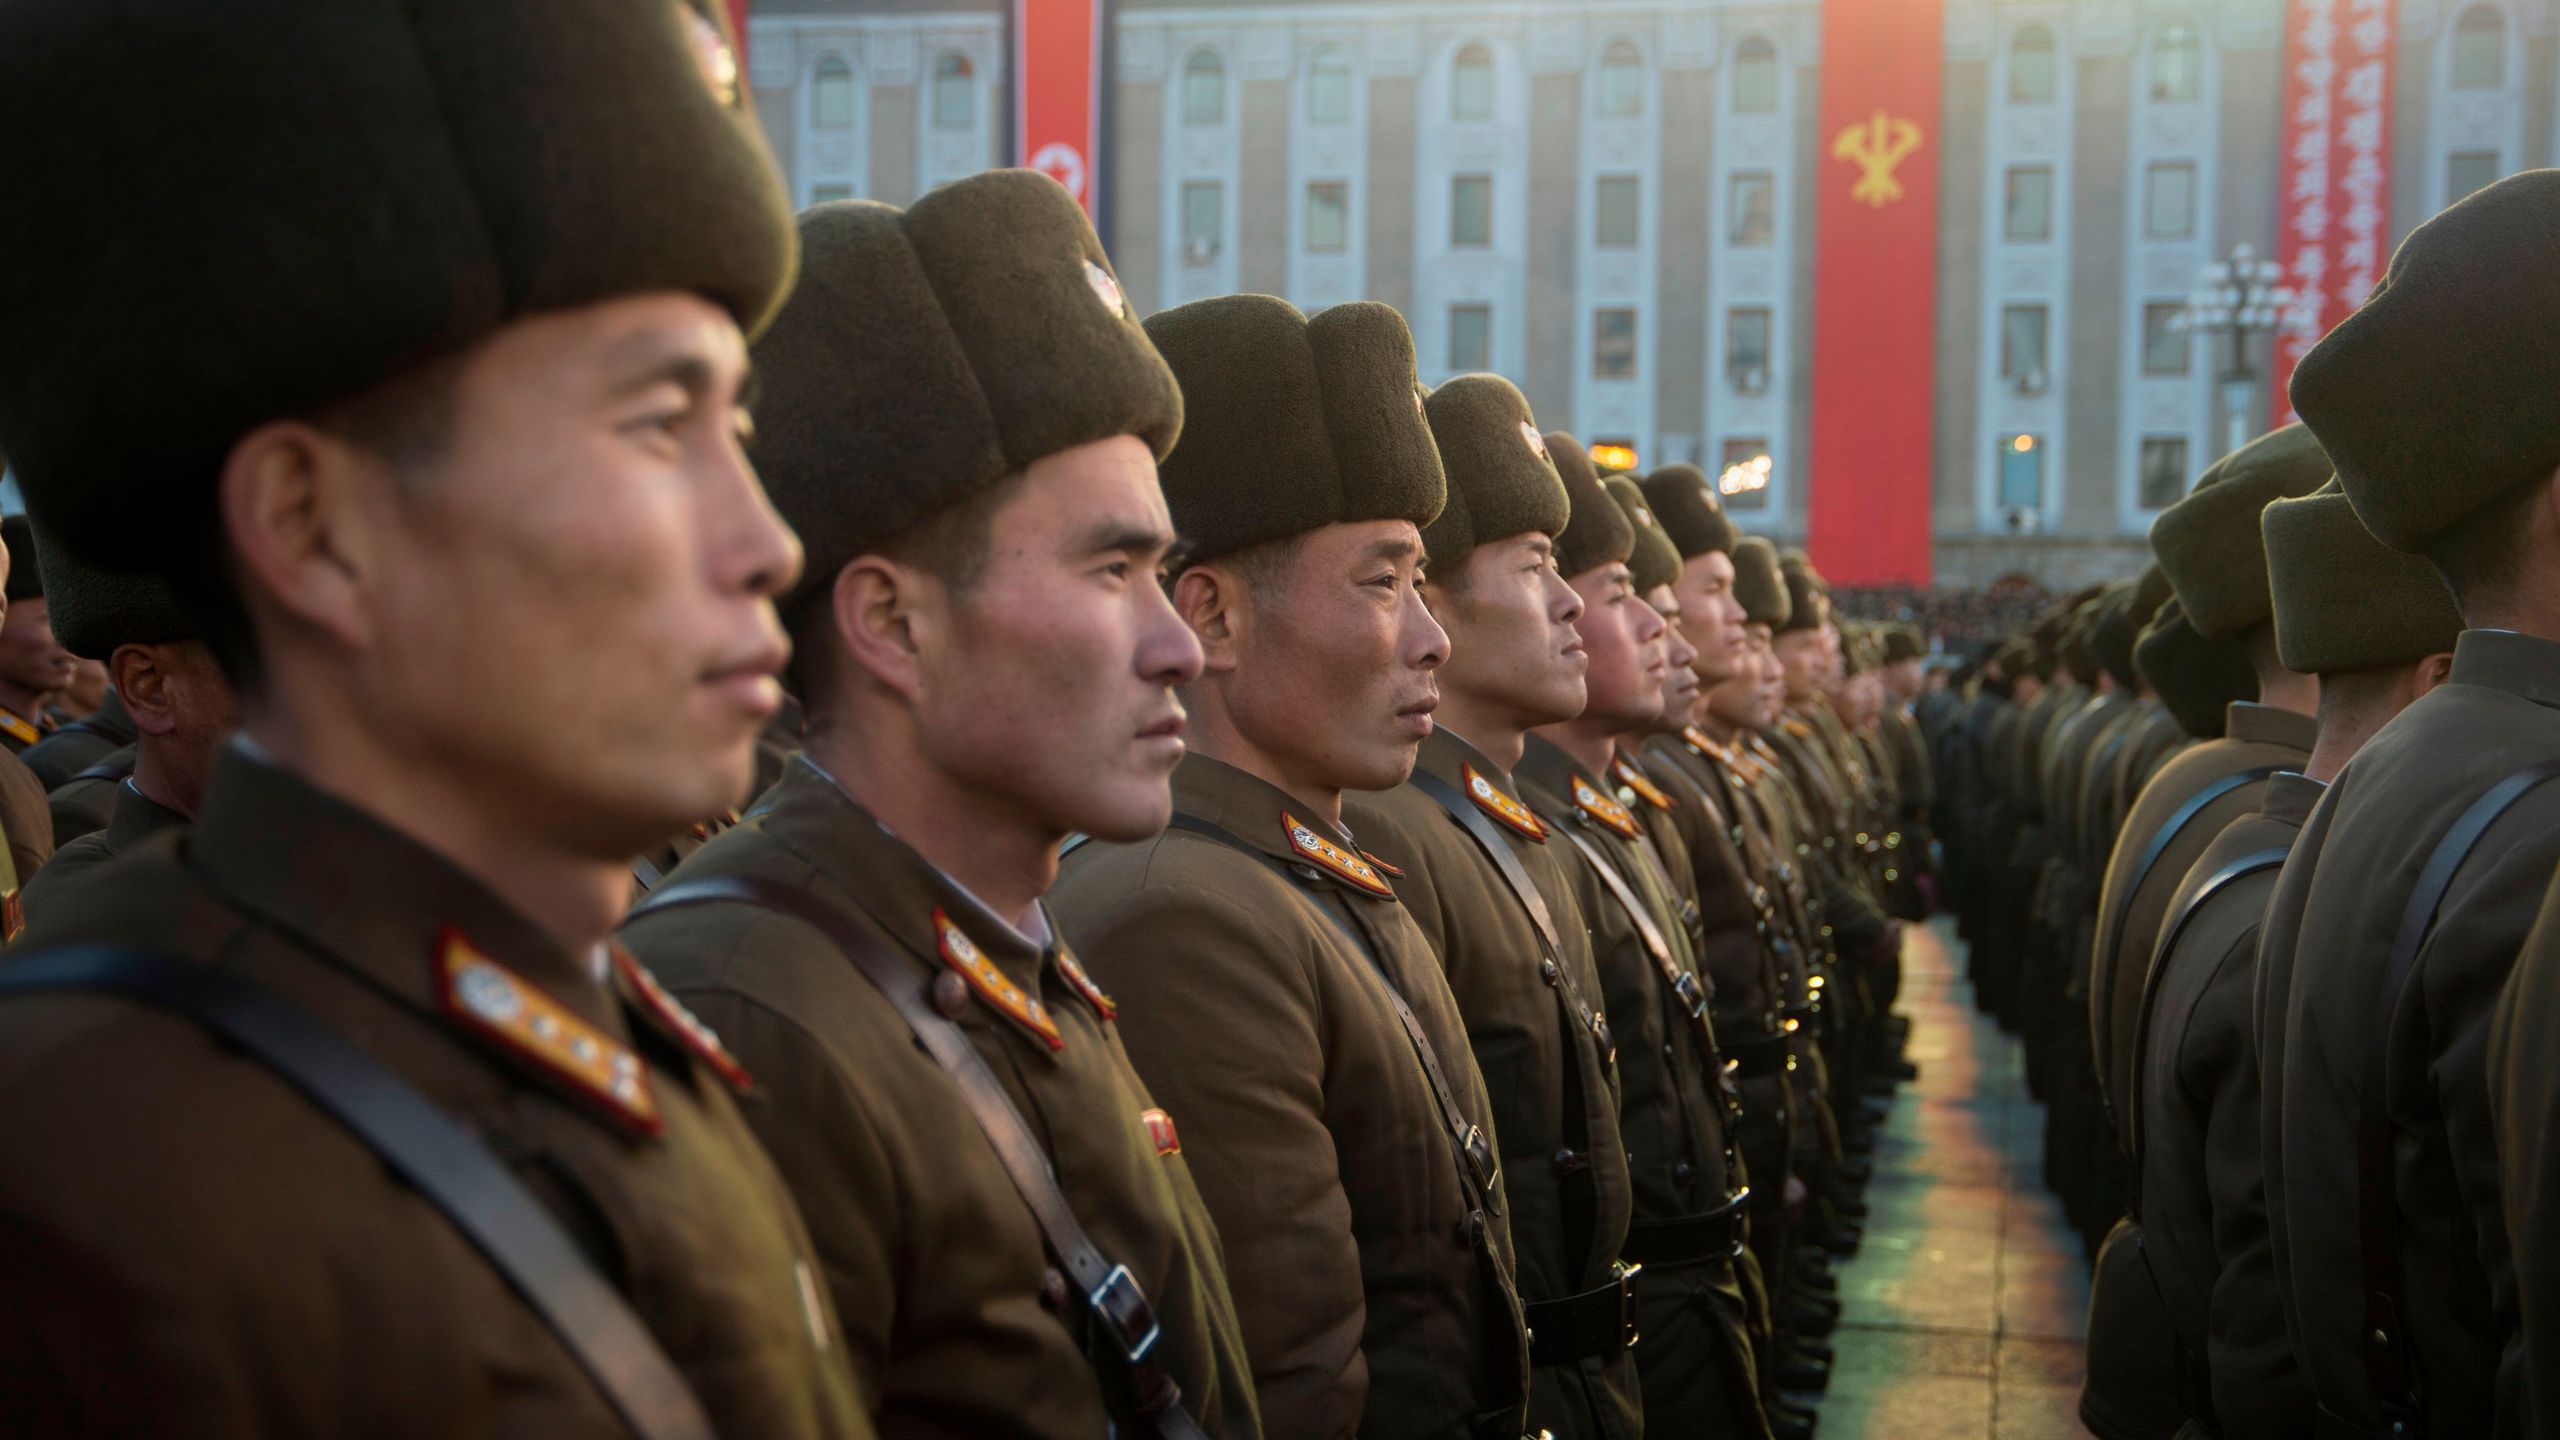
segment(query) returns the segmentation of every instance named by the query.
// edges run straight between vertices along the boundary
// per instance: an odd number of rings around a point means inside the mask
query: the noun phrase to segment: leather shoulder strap
[[[477,1137],[392,1072],[294,1004],[251,981],[209,966],[127,947],[80,946],[35,951],[0,967],[0,996],[79,990],[105,991],[191,1020],[264,1065],[376,1153],[391,1170],[440,1210],[543,1320],[640,1440],[712,1440],[713,1431],[692,1391],[645,1325],[558,1224]]]
[[[2109,931],[2109,942],[2105,955],[2110,968],[2124,964],[2122,950],[2132,908],[2131,898],[2142,891],[2159,862],[2180,834],[2213,803],[2249,784],[2263,781],[2289,768],[2281,765],[2263,765],[2228,774],[2205,786],[2180,805],[2148,839],[2128,874],[2129,880]],[[2106,980],[2112,984],[2112,968]]]
[[[1710,1075],[1722,1069],[1719,1053],[1707,1015],[1708,996],[1697,974],[1681,966],[1648,908],[1629,883],[1588,838],[1569,825],[1556,825],[1591,867],[1636,928],[1642,943],[1678,1008],[1698,1034]]]

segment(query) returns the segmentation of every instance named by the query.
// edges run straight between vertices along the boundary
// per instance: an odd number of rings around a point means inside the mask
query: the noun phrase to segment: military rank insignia
[[[1656,809],[1670,811],[1676,807],[1672,798],[1632,765],[1621,759],[1614,767],[1616,777],[1622,786]]]
[[[1572,780],[1572,798],[1579,811],[1591,819],[1630,841],[1641,839],[1641,832],[1631,812],[1626,806],[1576,775]]]
[[[1283,827],[1293,851],[1307,861],[1370,894],[1382,897],[1392,897],[1394,892],[1377,868],[1365,859],[1329,841],[1312,828],[1283,813]]]
[[[36,725],[4,709],[0,709],[0,731],[23,745],[32,745],[42,738],[41,733]]]
[[[1462,777],[1467,794],[1478,807],[1513,830],[1534,841],[1542,843],[1548,838],[1547,826],[1526,805],[1474,769],[1471,764],[1462,766]]]
[[[1735,758],[1733,752],[1716,740],[1695,723],[1684,726],[1681,733],[1683,740],[1699,753],[1729,765]]]
[[[938,907],[932,916],[941,955],[947,965],[961,976],[986,1004],[1015,1021],[1054,1051],[1063,1051],[1066,1043],[1041,999],[1015,983]]]
[[[1780,721],[1780,727],[1797,740],[1806,740],[1812,738],[1813,730],[1810,724],[1798,718],[1788,717]]]
[[[457,930],[447,926],[436,943],[436,971],[444,1009],[470,1031],[539,1067],[634,1133],[655,1136],[665,1125],[646,1071],[635,1052],[528,981],[479,951]]]
[[[1089,1004],[1104,1021],[1115,1020],[1117,1015],[1116,1005],[1110,998],[1092,979],[1073,954],[1062,946],[1057,953],[1057,964],[1061,974],[1071,988]]]
[[[1173,1120],[1167,1112],[1160,1108],[1152,1108],[1142,1112],[1141,1119],[1160,1157],[1181,1154],[1181,1146]]]
[[[1404,878],[1404,871],[1375,854],[1364,849],[1359,851],[1359,855],[1390,880]]]
[[[718,1036],[659,983],[654,976],[617,944],[610,949],[616,973],[630,998],[657,1019],[692,1054],[736,1090],[743,1092],[753,1087],[752,1077],[719,1040]]]

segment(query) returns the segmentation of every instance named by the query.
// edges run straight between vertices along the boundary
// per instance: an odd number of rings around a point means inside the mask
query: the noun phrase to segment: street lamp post
[[[2273,260],[2259,258],[2251,245],[2244,242],[2235,245],[2227,257],[2203,266],[2197,287],[2170,323],[2175,332],[2228,337],[2228,363],[2220,377],[2220,392],[2226,416],[2225,453],[2238,449],[2252,437],[2262,405],[2259,388],[2262,376],[2252,359],[2252,341],[2288,326],[2295,299],[2292,288],[2280,283],[2284,269]]]

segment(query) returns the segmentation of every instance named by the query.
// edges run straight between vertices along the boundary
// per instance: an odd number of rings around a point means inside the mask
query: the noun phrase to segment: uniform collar
[[[2231,740],[2276,745],[2308,753],[2317,741],[2317,720],[2293,710],[2246,701],[2234,701],[2226,711],[2226,736]]]
[[[2471,684],[2499,690],[2547,707],[2560,707],[2560,641],[2500,629],[2474,629],[2463,632],[2457,640],[2450,679],[2455,683]]]
[[[1496,764],[1470,742],[1445,726],[1435,726],[1431,735],[1424,740],[1417,757],[1416,770],[1463,787],[1463,770],[1468,767],[1506,790],[1516,789],[1516,783],[1511,773]]]
[[[127,854],[146,843],[154,836],[167,831],[184,829],[191,823],[186,816],[144,794],[129,778],[119,783],[107,830],[107,846],[118,855]]]
[[[1208,756],[1193,752],[1178,764],[1171,783],[1175,811],[1215,826],[1255,849],[1302,873],[1312,872],[1343,891],[1383,899],[1392,894],[1391,880],[1358,845],[1348,830],[1323,818],[1266,780]]]
[[[2328,788],[2326,784],[2299,773],[2287,771],[2273,774],[2263,795],[2260,813],[2265,817],[2299,830],[2307,821],[2313,808]]]

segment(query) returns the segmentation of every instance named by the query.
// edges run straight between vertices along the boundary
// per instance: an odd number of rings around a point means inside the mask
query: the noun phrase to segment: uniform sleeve
[[[1150,1092],[1176,1122],[1193,1177],[1225,1241],[1228,1275],[1250,1358],[1267,1434],[1321,1440],[1354,1435],[1367,1400],[1368,1374],[1361,1347],[1366,1310],[1360,1261],[1326,1111],[1329,1103],[1359,1104],[1359,1096],[1327,1096],[1326,1057],[1308,942],[1298,924],[1254,911],[1248,901],[1182,885],[1154,885],[1133,891],[1071,929],[1074,949],[1119,1003],[1121,1038]]]
[[[2551,888],[2497,1007],[2487,1060],[2490,1104],[2502,1167],[2502,1213],[2510,1239],[2521,1342],[2504,1357],[2500,1378],[2502,1411],[2512,1408],[2520,1420],[2515,1433],[2541,1435],[2560,1423],[2560,1224],[2560,1066],[2553,1063],[2553,1036],[2560,1033],[2560,883]]]

